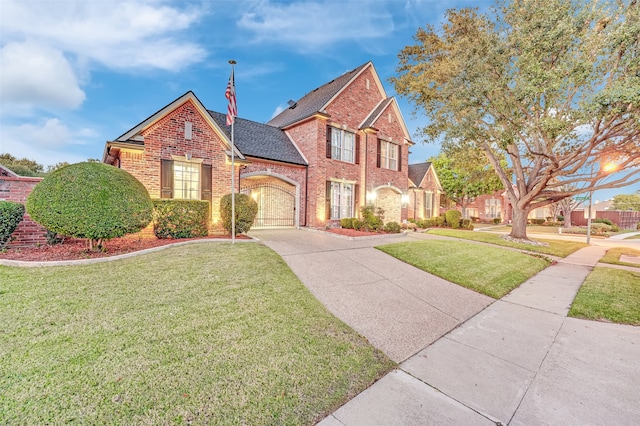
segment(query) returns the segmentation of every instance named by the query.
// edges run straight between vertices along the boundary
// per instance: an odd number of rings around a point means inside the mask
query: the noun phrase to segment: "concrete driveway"
[[[418,233],[411,233],[406,236],[397,235],[360,239],[355,241],[306,230],[259,230],[250,233],[278,253],[318,300],[326,306],[332,313],[350,326],[396,362],[404,361],[492,303],[493,299],[476,293],[419,270],[373,248],[378,245],[433,237]]]

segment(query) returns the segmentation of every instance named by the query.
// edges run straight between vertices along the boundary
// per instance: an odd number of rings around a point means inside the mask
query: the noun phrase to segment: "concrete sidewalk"
[[[636,401],[640,390],[640,328],[567,318],[566,314],[582,282],[603,254],[604,248],[591,246],[578,251],[538,274],[497,302],[465,290],[385,256],[371,247],[380,244],[426,237],[413,234],[393,240],[371,241],[342,241],[301,231],[261,233],[256,235],[279,253],[308,287],[329,309],[398,362],[408,357],[393,371],[319,423],[323,426],[346,425],[501,424],[525,425],[550,424],[640,424],[640,404]]]
[[[586,247],[533,277],[511,293],[403,363],[394,371],[346,404],[319,424],[324,426],[341,425],[494,424],[531,425],[549,424],[562,425],[611,424],[631,425],[640,424],[640,406],[637,399],[640,389],[640,328],[565,318],[578,288],[605,251],[599,247]]]

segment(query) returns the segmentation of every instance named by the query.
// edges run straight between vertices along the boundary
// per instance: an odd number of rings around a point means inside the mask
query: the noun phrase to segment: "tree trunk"
[[[571,211],[569,211],[567,215],[566,213],[563,217],[564,217],[563,228],[568,229],[572,227],[571,218]]]
[[[521,209],[514,205],[513,204],[512,215],[512,229],[509,235],[514,238],[528,239],[526,232],[527,226],[527,218],[529,211]]]

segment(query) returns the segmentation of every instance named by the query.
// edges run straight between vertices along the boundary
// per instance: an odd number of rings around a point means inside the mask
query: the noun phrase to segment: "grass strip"
[[[617,247],[608,249],[605,255],[599,262],[604,263],[619,265],[636,267],[640,267],[640,265],[635,263],[625,262],[620,261],[620,257],[623,255],[636,256],[640,256],[640,250],[630,248],[622,247]]]
[[[640,272],[614,269],[605,267],[596,267],[587,278],[578,293],[569,312],[569,316],[579,318],[612,322],[640,326]]]
[[[180,424],[314,424],[394,367],[394,363],[325,309],[300,282],[277,254],[261,244],[206,243],[183,246],[119,261],[81,266],[42,268],[0,268],[0,424]]]
[[[486,246],[451,240],[433,240],[427,241],[400,243],[375,247],[380,250],[420,269],[449,281],[494,298],[500,298],[535,274],[546,268],[550,264],[547,260],[518,252],[490,246]]]
[[[438,228],[432,228],[427,231],[430,234],[457,238],[481,242],[533,252],[551,255],[561,257],[565,257],[581,248],[586,247],[586,243],[572,241],[554,240],[536,239],[536,241],[547,243],[549,246],[537,246],[529,244],[519,243],[514,242],[503,239],[500,234],[481,232],[475,232],[463,230],[458,230]]]

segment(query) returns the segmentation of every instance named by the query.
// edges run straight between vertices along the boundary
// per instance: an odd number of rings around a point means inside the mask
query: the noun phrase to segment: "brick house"
[[[41,181],[42,177],[27,177],[19,176],[8,168],[0,164],[0,201],[10,201],[24,204],[28,196],[37,183]],[[46,229],[36,223],[25,213],[23,220],[18,226],[12,235],[15,240],[9,245],[16,246],[41,244],[46,243]]]
[[[442,188],[436,172],[431,162],[412,164],[408,165],[409,189],[409,199],[408,218],[416,220],[416,221],[437,216],[440,214],[440,196],[442,193]]]
[[[129,171],[145,185],[152,198],[204,199],[211,201],[213,224],[219,220],[219,199],[230,191],[232,172],[236,174],[236,190],[250,195],[258,202],[259,210],[254,227],[292,226],[322,227],[338,223],[341,218],[358,216],[361,207],[367,202],[385,210],[385,222],[407,220],[409,208],[408,148],[413,144],[396,100],[386,94],[373,64],[368,62],[305,95],[296,102],[290,100],[288,108],[265,124],[237,117],[234,127],[234,149],[235,169],[231,169],[231,135],[223,114],[207,110],[193,92],[188,92],[114,140],[106,143],[102,161]]]

